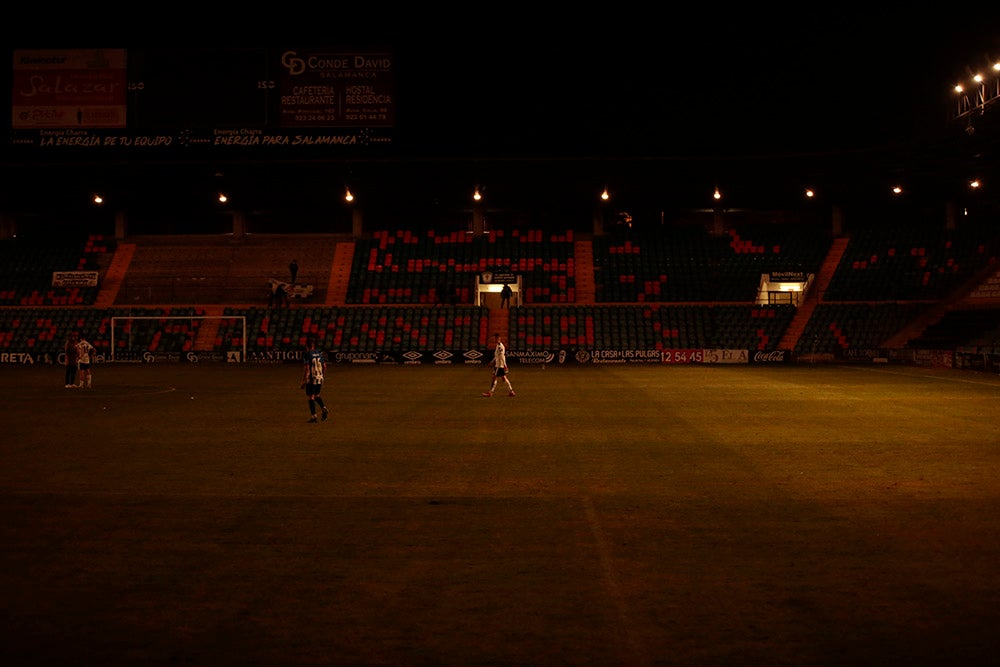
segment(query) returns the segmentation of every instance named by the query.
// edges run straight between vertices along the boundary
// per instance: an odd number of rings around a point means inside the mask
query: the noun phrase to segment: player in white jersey
[[[492,397],[493,393],[496,388],[498,381],[502,379],[508,390],[508,396],[514,397],[515,393],[508,376],[509,371],[506,360],[506,349],[502,341],[499,333],[494,333],[494,339],[495,343],[493,365],[493,373],[491,386],[488,392],[484,392],[481,396],[488,397]]]
[[[77,351],[78,377],[78,387],[85,388],[92,388],[92,364],[97,351],[92,344],[81,336],[79,340],[76,344]]]

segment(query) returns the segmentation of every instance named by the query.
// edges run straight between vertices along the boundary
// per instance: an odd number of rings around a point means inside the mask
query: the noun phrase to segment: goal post
[[[125,340],[124,350],[128,351],[130,356],[150,350],[150,344],[172,335],[170,323],[175,322],[214,321],[218,327],[233,321],[239,326],[241,343],[240,362],[245,362],[247,355],[247,332],[246,315],[129,315],[127,316],[111,316],[110,321],[110,343],[109,362],[116,362],[118,355],[120,341]],[[200,332],[197,331],[193,334],[196,339]]]

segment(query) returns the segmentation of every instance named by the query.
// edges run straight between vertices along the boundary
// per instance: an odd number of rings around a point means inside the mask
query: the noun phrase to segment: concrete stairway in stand
[[[898,348],[905,347],[910,340],[918,338],[930,326],[940,321],[949,310],[958,309],[996,308],[1000,300],[994,297],[983,297],[979,290],[992,279],[1000,276],[1000,271],[994,267],[988,267],[972,278],[964,285],[960,287],[948,298],[942,299],[929,308],[924,313],[883,343],[884,348]]]
[[[107,308],[113,306],[116,301],[136,248],[136,244],[126,243],[119,243],[116,248],[113,257],[104,277],[101,288],[95,300],[95,306]]]
[[[195,351],[210,352],[215,348],[215,342],[221,322],[220,319],[210,318],[201,321],[193,346]],[[206,316],[214,316],[218,317],[224,315],[224,306],[218,305],[204,307]]]
[[[493,345],[493,333],[500,333],[502,339],[507,347],[510,348],[510,342],[508,341],[510,312],[508,308],[501,308],[497,306],[489,308],[489,324],[487,345],[488,349],[492,349]]]
[[[342,241],[337,243],[333,264],[331,268],[329,282],[327,287],[325,304],[329,306],[346,304],[351,270],[353,265],[353,258],[355,250],[355,242]]]
[[[576,295],[575,300],[577,304],[590,305],[595,304],[596,294],[594,275],[593,245],[591,240],[579,240],[574,242],[574,255]]]
[[[778,348],[793,351],[816,307],[820,302],[834,275],[849,242],[849,237],[839,237],[834,240],[820,269],[810,292],[796,310],[795,316],[783,335]]]

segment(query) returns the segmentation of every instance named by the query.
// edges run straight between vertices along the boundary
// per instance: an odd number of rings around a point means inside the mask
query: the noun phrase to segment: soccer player
[[[65,388],[76,388],[78,375],[78,359],[79,355],[78,351],[79,335],[76,331],[71,333],[64,346],[65,360]]]
[[[92,372],[91,368],[96,354],[96,350],[92,344],[81,336],[76,344],[78,355],[78,387],[83,388],[92,388]]]
[[[506,349],[502,341],[499,333],[494,333],[495,344],[493,364],[494,368],[491,387],[489,391],[482,394],[485,397],[492,397],[494,391],[500,379],[502,379],[506,385],[509,392],[508,396],[514,397],[515,393],[509,380],[508,376],[508,369],[506,359]]]
[[[300,387],[304,389],[308,400],[308,405],[311,417],[308,422],[317,423],[317,405],[321,409],[322,421],[326,421],[329,413],[320,394],[327,369],[327,360],[324,352],[318,349],[315,338],[310,338],[307,349],[303,356],[303,377]]]

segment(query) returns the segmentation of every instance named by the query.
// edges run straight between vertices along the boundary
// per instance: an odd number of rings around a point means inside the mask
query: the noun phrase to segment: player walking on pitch
[[[514,397],[515,393],[508,377],[508,369],[506,359],[506,349],[502,341],[499,333],[494,333],[495,344],[493,364],[494,368],[491,386],[489,391],[482,394],[485,397],[492,397],[494,391],[500,379],[502,379],[506,385],[509,392],[508,396]]]
[[[320,394],[325,377],[325,373],[327,369],[327,360],[325,354],[317,348],[315,339],[310,339],[307,350],[303,355],[303,377],[300,387],[304,389],[308,400],[308,405],[311,417],[308,422],[313,423],[317,422],[317,405],[321,409],[322,421],[327,421],[329,412]]]

